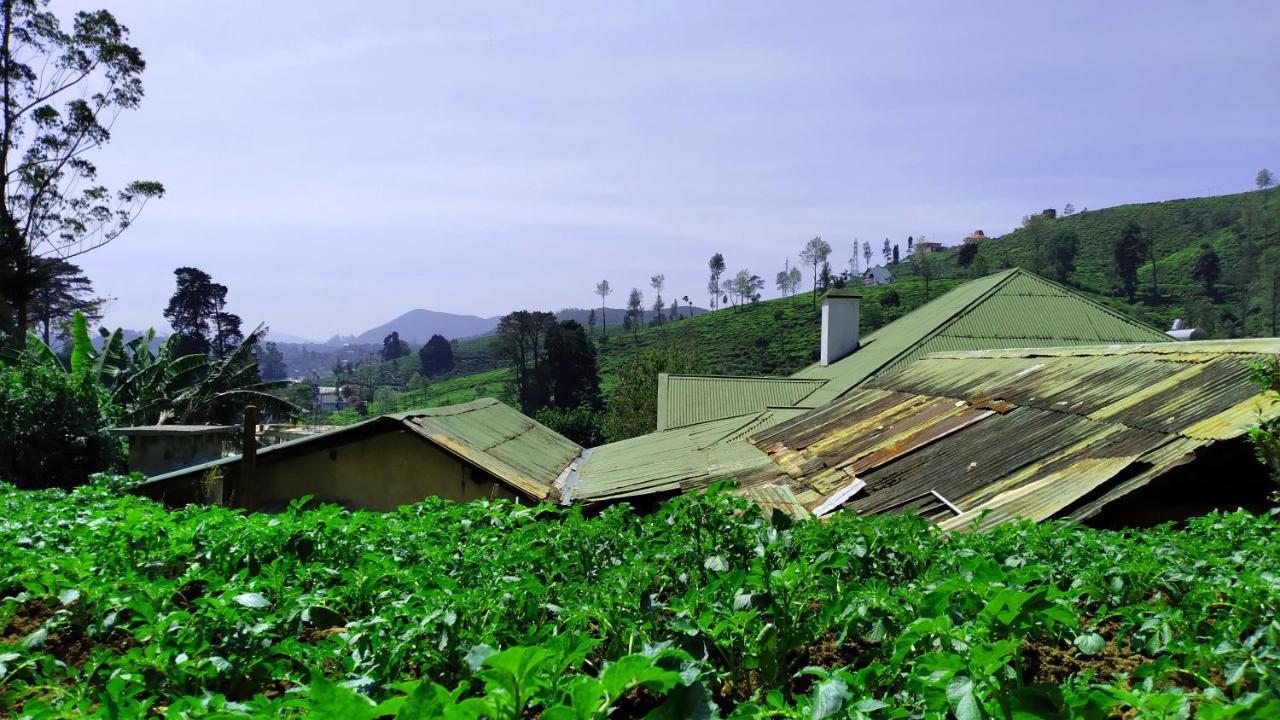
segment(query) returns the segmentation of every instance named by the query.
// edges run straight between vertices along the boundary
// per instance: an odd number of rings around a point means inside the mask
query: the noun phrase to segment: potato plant
[[[122,480],[106,478],[70,493],[0,488],[0,717],[97,717],[546,718],[1020,718],[1045,717],[1259,718],[1280,716],[1280,554],[1276,516],[1212,515],[1174,526],[1118,534],[1059,524],[1006,526],[992,533],[944,535],[915,516],[799,522],[763,514],[724,493],[674,499],[648,515],[617,506],[591,517],[574,508],[429,501],[382,515],[302,502],[274,515],[195,507],[175,511],[120,492]]]

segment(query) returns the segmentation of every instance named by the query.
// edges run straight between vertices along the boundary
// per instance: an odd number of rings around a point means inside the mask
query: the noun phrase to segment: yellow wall
[[[322,445],[313,451],[272,462],[269,456],[260,458],[252,487],[242,487],[230,501],[236,505],[256,510],[266,504],[312,495],[318,500],[338,503],[353,508],[387,511],[434,496],[462,502],[485,498],[514,498],[518,496],[506,485],[495,481],[420,437],[401,429],[340,445]],[[241,485],[236,478],[228,478],[230,485]]]

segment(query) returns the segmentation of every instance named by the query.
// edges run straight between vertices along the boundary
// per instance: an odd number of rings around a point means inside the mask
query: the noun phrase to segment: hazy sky
[[[144,106],[118,121],[111,146],[95,158],[107,182],[157,178],[169,191],[118,241],[80,259],[99,290],[112,297],[107,324],[168,329],[161,316],[178,266],[196,265],[229,286],[232,310],[281,332],[317,338],[361,331],[414,307],[488,315],[519,309],[592,305],[596,280],[610,279],[617,307],[653,274],[666,273],[668,297],[686,295],[705,305],[706,258],[721,250],[732,272],[745,266],[768,280],[816,234],[836,247],[833,266],[847,265],[853,239],[904,242],[908,234],[953,243],[979,227],[991,235],[1010,231],[1027,212],[1071,203],[1080,208],[1247,190],[1260,166],[1280,167],[1280,2],[879,3],[817,2],[390,3],[258,2],[109,2],[148,60]]]

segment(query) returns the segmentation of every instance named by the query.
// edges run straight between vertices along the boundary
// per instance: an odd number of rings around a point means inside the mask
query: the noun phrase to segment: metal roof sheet
[[[762,472],[772,479],[780,475],[767,455],[741,439],[749,429],[769,420],[766,411],[670,430],[657,432],[594,448],[579,466],[577,483],[570,500],[594,503],[644,495],[671,493],[702,488],[718,480],[735,479],[747,486],[755,474]]]
[[[833,401],[872,378],[904,367],[933,352],[1045,346],[1073,346],[1120,342],[1173,343],[1163,332],[1101,305],[1068,288],[1020,269],[1012,269],[967,282],[866,336],[854,353],[830,365],[810,365],[788,378],[671,376],[659,379],[658,429],[668,429],[765,409],[770,406],[819,407]]]
[[[817,515],[838,506],[865,513],[895,512],[912,507],[954,529],[984,528],[1016,516],[1039,520],[1065,513],[1084,518],[1186,460],[1196,447],[1239,436],[1260,419],[1280,416],[1280,405],[1259,395],[1250,378],[1249,364],[1267,355],[1280,354],[1280,339],[1246,341],[1170,343],[940,353],[879,377],[836,402],[754,434],[750,441],[768,454],[785,474],[798,500]]]
[[[759,377],[697,376],[660,374],[658,382],[657,417],[657,430],[665,430],[757,412],[770,407],[792,407],[802,404],[804,398],[823,385],[825,381],[820,379]]]

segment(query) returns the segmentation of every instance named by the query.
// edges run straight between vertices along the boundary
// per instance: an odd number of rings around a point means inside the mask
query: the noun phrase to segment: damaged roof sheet
[[[1244,434],[1261,417],[1280,416],[1280,407],[1259,395],[1250,378],[1250,365],[1263,357],[1280,353],[1280,339],[1006,350],[934,354],[896,372],[879,377],[835,403],[753,435],[751,441],[779,464],[798,500],[817,515],[842,507],[861,513],[882,513],[914,508],[952,528],[987,527],[1014,517],[1040,520],[1065,514],[1082,519],[1187,460],[1197,448]]]

